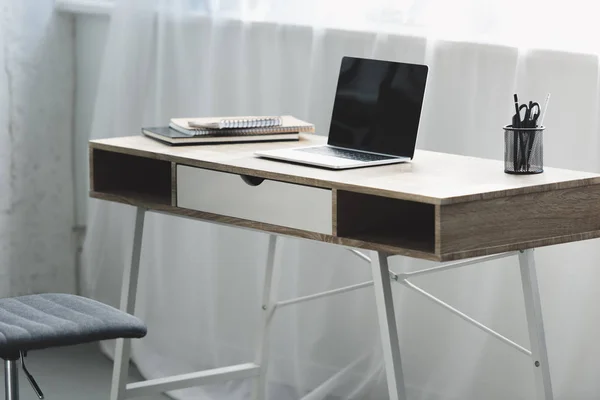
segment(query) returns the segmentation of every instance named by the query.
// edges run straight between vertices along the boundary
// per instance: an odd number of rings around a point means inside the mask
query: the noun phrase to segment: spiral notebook
[[[300,120],[292,116],[287,115],[279,117],[221,117],[199,118],[173,118],[170,122],[169,127],[181,133],[191,136],[216,135],[221,135],[225,136],[229,134],[238,136],[246,134],[251,135],[259,135],[263,134],[267,135],[296,132],[314,132],[314,125],[310,123]],[[236,128],[205,128],[205,126],[217,126],[211,124],[219,124],[223,121],[227,121],[227,126],[240,126]],[[246,125],[258,125],[254,127],[246,127]]]

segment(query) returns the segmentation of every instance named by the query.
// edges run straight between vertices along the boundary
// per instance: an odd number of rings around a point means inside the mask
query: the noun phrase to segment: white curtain
[[[504,148],[502,126],[510,121],[512,93],[518,92],[522,100],[542,100],[548,91],[553,95],[545,123],[548,127],[544,145],[546,166],[600,171],[598,148],[599,63],[596,55],[539,50],[522,50],[509,46],[465,42],[403,33],[346,29],[273,22],[202,15],[195,2],[131,1],[118,3],[112,17],[100,79],[92,131],[93,139],[138,134],[141,126],[165,125],[172,116],[290,114],[314,122],[319,133],[327,134],[339,63],[343,54],[430,64],[430,75],[418,141],[418,148],[500,159]],[[267,240],[267,235],[149,213],[146,224],[136,313],[149,324],[149,337],[134,343],[133,356],[144,376],[151,378],[249,361],[253,359]],[[372,289],[366,289],[283,309],[275,317],[271,344],[269,377],[270,399],[387,399]],[[414,294],[394,286],[394,292],[407,390],[410,400],[496,400],[533,398],[533,376],[530,360]],[[600,317],[594,307],[600,298],[597,242],[589,241],[538,249],[536,253],[552,375],[557,399],[598,399],[600,384],[595,372],[600,366],[600,347],[595,343],[600,330]],[[420,278],[418,284],[527,347],[528,341],[517,261],[512,258]],[[89,215],[89,231],[84,252],[84,293],[117,306],[123,265],[129,261],[134,210],[127,206],[92,200]],[[280,299],[304,295],[370,279],[369,266],[341,248],[303,240],[283,239],[282,256],[277,263]],[[173,392],[180,399],[245,399],[251,382],[230,383]],[[390,266],[397,271],[408,271],[427,266],[430,262],[394,257]]]
[[[72,131],[74,79],[72,18],[53,14],[54,1],[50,0],[30,0],[20,1],[0,0],[0,298],[43,291],[75,292],[75,245],[73,235],[74,213],[73,208]]]

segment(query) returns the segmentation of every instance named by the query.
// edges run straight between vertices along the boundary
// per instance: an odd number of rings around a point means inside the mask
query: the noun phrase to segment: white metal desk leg
[[[264,281],[261,307],[262,311],[262,319],[260,323],[258,335],[258,343],[255,363],[260,366],[260,372],[256,379],[253,390],[252,400],[265,400],[267,395],[267,380],[268,358],[270,325],[274,312],[274,297],[275,285],[273,285],[273,272],[274,268],[277,243],[277,236],[272,233],[269,237],[267,258]]]
[[[537,278],[533,249],[523,251],[519,255],[519,259],[526,314],[530,340],[535,379],[536,399],[541,400],[554,400],[553,396],[546,343]]]
[[[138,207],[136,213],[133,245],[131,263],[124,268],[122,280],[122,289],[120,303],[120,309],[128,313],[133,314],[135,305],[142,241],[145,213],[145,209]],[[110,400],[121,400],[125,398],[125,389],[128,377],[128,370],[130,358],[131,343],[130,339],[117,339],[113,369],[111,394]]]
[[[371,264],[380,333],[382,343],[387,382],[390,400],[406,400],[406,397],[400,352],[399,341],[394,310],[388,263],[388,255],[384,253],[372,251],[371,254]]]

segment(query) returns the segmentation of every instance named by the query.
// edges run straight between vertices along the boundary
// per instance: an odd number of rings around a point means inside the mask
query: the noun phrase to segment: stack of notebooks
[[[300,120],[291,116],[282,116],[278,117],[223,117],[201,118],[172,118],[168,127],[142,128],[142,134],[172,145],[211,143],[246,142],[273,141],[289,141],[298,140],[300,132],[314,132],[314,125]]]

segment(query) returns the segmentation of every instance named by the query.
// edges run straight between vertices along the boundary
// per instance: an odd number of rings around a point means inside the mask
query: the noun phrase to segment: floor
[[[102,354],[96,344],[87,344],[78,346],[50,349],[31,352],[25,360],[25,364],[40,386],[47,400],[79,400],[83,399],[90,400],[109,400],[112,370],[112,361]],[[19,377],[21,400],[35,400],[37,398],[21,369]],[[142,378],[133,366],[130,370],[130,380],[138,380]],[[141,397],[138,399],[151,400],[166,400],[170,397],[159,395],[150,397]]]
[[[86,344],[84,345],[49,349],[31,352],[25,360],[26,366],[41,388],[47,400],[109,400],[110,395],[112,368],[112,362],[99,349],[98,344]],[[37,396],[31,387],[19,364],[19,372],[20,400],[37,400]],[[280,385],[273,385],[270,387],[271,397],[280,400],[292,400],[297,398],[291,388]],[[132,365],[130,369],[130,382],[142,379],[136,368]],[[171,400],[167,395],[156,395],[149,397],[142,397],[136,398],[143,400]],[[340,400],[336,397],[326,396],[325,400]],[[242,385],[249,384],[249,382],[230,383],[234,385]]]

